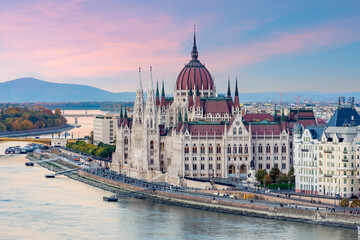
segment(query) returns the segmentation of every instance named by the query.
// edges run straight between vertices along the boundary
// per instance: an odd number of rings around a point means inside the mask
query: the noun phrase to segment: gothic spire
[[[193,60],[197,60],[198,56],[198,53],[196,43],[196,37],[195,24],[194,26],[194,35],[193,48],[191,54],[191,56]]]
[[[236,81],[235,92],[235,96],[238,96],[238,86],[237,79],[236,77]]]
[[[125,105],[125,107],[124,118],[127,119],[128,118],[127,114],[127,110]]]
[[[230,85],[230,78],[228,78],[228,87],[227,94],[227,98],[231,98],[231,94]]]
[[[120,119],[124,118],[123,117],[123,111],[121,106],[120,113]]]
[[[139,67],[139,75],[138,86],[138,90],[142,90],[142,86],[141,73],[141,67]]]
[[[284,122],[285,120],[284,109],[283,107],[282,112],[281,121]]]
[[[156,97],[159,97],[159,93],[158,80],[157,81],[156,93]]]
[[[185,111],[184,122],[188,122],[188,118],[187,109],[185,109]]]
[[[182,122],[181,109],[179,109],[178,121],[181,122]]]
[[[161,97],[165,97],[164,84],[164,79],[162,82],[162,90]]]

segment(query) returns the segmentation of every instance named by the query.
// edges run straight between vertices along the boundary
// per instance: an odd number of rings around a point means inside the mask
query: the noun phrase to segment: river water
[[[125,197],[116,203],[103,202],[102,197],[111,193],[87,185],[59,175],[54,179],[47,179],[43,176],[50,171],[37,165],[33,167],[25,167],[24,163],[26,160],[24,154],[15,156],[0,156],[0,239],[258,239],[345,239],[343,240],[358,239],[356,229],[346,229],[291,222],[248,217],[197,210],[165,205]],[[0,155],[4,152],[5,147],[17,145],[24,145],[24,143],[6,143],[0,145]]]

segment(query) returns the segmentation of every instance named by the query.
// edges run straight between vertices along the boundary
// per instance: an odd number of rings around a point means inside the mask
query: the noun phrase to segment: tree
[[[256,180],[262,185],[263,185],[265,181],[265,177],[267,174],[266,170],[262,169],[260,169],[256,172],[255,176]]]
[[[56,108],[55,111],[55,115],[60,116],[61,116],[61,109],[60,108]]]
[[[276,179],[281,175],[278,175],[282,173],[280,172],[279,168],[275,167],[273,167],[270,172],[269,174],[270,178],[271,176],[272,182],[276,182]]]
[[[347,198],[343,198],[340,202],[340,206],[344,208],[344,214],[345,212],[345,208],[349,206],[349,199]]]
[[[355,201],[354,199],[350,205],[351,208],[356,208],[356,212],[357,212],[357,208],[360,207],[360,200],[359,199],[355,199]]]
[[[266,175],[265,178],[265,184],[268,185],[272,183],[272,180],[270,176],[268,175]]]
[[[295,181],[295,177],[294,173],[295,175],[294,168],[293,166],[292,166],[289,171],[288,173],[288,177],[290,181],[290,183],[293,183],[294,185]]]

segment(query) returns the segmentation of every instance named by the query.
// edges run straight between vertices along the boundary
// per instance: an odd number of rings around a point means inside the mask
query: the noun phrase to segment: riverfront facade
[[[355,108],[354,103],[354,99],[350,100],[350,104],[343,104],[339,98],[338,108],[326,126],[314,128],[315,127],[308,127],[302,132],[301,126],[297,131],[294,138],[295,152],[295,163],[296,191],[301,192],[334,196],[349,197],[353,195],[359,195],[360,189],[360,177],[359,173],[360,169],[360,117]]]
[[[174,87],[173,97],[166,97],[163,82],[160,96],[159,88],[153,89],[152,71],[150,67],[150,78],[145,102],[140,69],[133,114],[131,118],[125,113],[121,113],[116,136],[116,151],[113,156],[112,170],[127,174],[133,177],[152,180],[169,182],[178,185],[183,185],[182,178],[206,178],[211,177],[248,179],[254,177],[255,171],[259,169],[265,169],[269,171],[273,167],[278,167],[282,173],[287,173],[293,164],[293,129],[298,123],[304,126],[317,125],[312,110],[299,110],[291,109],[286,117],[283,110],[280,117],[275,109],[274,114],[265,113],[249,114],[241,106],[237,79],[233,98],[229,79],[227,94],[223,95],[216,93],[216,85],[210,73],[198,59],[198,54],[195,33],[190,62],[180,71]]]

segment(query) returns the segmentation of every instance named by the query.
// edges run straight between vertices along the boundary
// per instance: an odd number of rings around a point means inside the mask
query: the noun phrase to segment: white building
[[[106,144],[113,144],[115,139],[118,122],[117,115],[114,113],[107,113],[104,115],[96,115],[94,118],[94,135],[93,133],[94,139],[94,143],[97,144],[101,142],[105,143]]]
[[[294,137],[295,151],[294,159],[295,163],[296,191],[301,192],[334,196],[349,197],[353,195],[359,195],[360,189],[359,161],[360,149],[360,117],[354,107],[354,99],[350,100],[351,104],[342,104],[339,97],[338,108],[324,129],[307,127],[302,134],[299,126]]]

